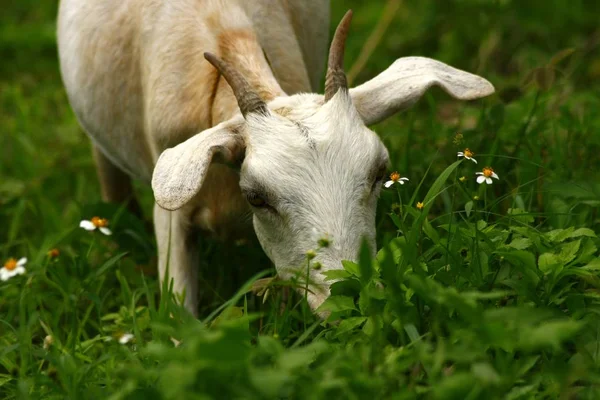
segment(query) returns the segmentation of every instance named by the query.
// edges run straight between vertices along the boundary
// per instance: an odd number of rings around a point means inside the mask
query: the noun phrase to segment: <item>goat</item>
[[[387,70],[363,84],[349,90],[343,68],[344,47],[352,14],[348,12],[337,27],[329,52],[324,96],[312,92],[319,81],[325,61],[328,31],[329,7],[328,1],[156,0],[61,0],[58,18],[58,45],[62,77],[71,105],[83,129],[91,138],[104,201],[120,202],[132,197],[131,177],[152,184],[155,200],[153,217],[159,257],[159,275],[163,280],[168,269],[176,293],[185,293],[184,306],[196,315],[198,253],[191,234],[196,227],[221,233],[236,228],[240,217],[251,210],[254,230],[261,245],[282,279],[288,279],[304,264],[306,251],[315,247],[314,231],[331,236],[332,245],[320,251],[316,259],[323,269],[310,271],[309,304],[314,310],[329,295],[329,286],[320,272],[341,268],[340,260],[354,260],[363,237],[375,249],[375,208],[388,162],[388,152],[376,134],[368,127],[414,104],[430,86],[438,85],[456,99],[468,100],[487,96],[495,91],[487,80],[428,58],[410,57],[397,59]]]

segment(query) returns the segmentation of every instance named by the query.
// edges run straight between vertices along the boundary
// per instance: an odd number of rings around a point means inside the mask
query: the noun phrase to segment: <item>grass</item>
[[[55,1],[25,1],[7,5],[0,19],[0,193],[0,259],[28,257],[27,274],[0,283],[0,398],[160,398],[416,398],[463,399],[598,398],[600,394],[600,290],[598,247],[600,192],[600,56],[599,3],[582,1],[491,1],[467,0],[403,2],[356,82],[361,82],[379,73],[399,56],[425,55],[480,74],[494,83],[498,94],[469,104],[454,102],[439,90],[430,91],[414,108],[375,127],[389,149],[394,169],[411,178],[410,184],[383,192],[377,218],[379,252],[373,261],[367,254],[329,277],[339,279],[322,310],[332,313],[328,323],[315,319],[300,298],[288,300],[281,308],[282,283],[271,282],[267,301],[248,292],[251,283],[274,272],[255,242],[232,244],[203,240],[201,261],[203,304],[200,321],[190,317],[167,296],[158,296],[154,239],[142,222],[117,205],[101,203],[89,143],[69,108],[58,71],[54,33]],[[337,21],[350,6],[356,11],[346,58],[349,67],[380,17],[383,3],[349,1],[334,3],[331,20]],[[478,166],[491,165],[502,179],[489,186],[474,183],[475,164],[455,158],[466,146],[477,152]],[[78,221],[95,215],[110,217],[113,237],[79,230]],[[140,185],[137,190],[150,220],[151,190]],[[135,335],[126,345],[118,342],[125,332]],[[46,255],[53,248],[60,250],[58,258]]]

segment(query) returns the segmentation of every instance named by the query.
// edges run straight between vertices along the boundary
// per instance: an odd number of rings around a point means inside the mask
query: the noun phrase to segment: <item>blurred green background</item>
[[[538,215],[537,223],[548,228],[581,223],[598,229],[600,129],[600,28],[598,23],[600,1],[427,0],[390,2],[333,1],[331,32],[348,8],[355,12],[346,53],[346,69],[352,70],[363,46],[383,17],[391,16],[391,21],[353,82],[360,83],[378,74],[399,57],[413,55],[431,57],[487,78],[497,89],[497,95],[468,104],[452,100],[439,89],[432,90],[415,107],[375,127],[390,150],[393,167],[416,183],[425,176],[421,196],[438,173],[454,160],[457,152],[467,146],[478,153],[479,164],[491,164],[501,177],[501,182],[490,189],[496,197],[491,210],[501,212],[516,204]],[[55,39],[56,1],[20,0],[4,5],[0,20],[0,219],[0,257],[5,258],[13,254],[43,252],[45,247],[59,243],[87,214],[86,207],[98,210],[100,195],[88,139],[79,127],[68,105],[58,69]],[[152,260],[152,236],[141,229],[132,233],[127,246],[138,246],[140,263]],[[394,201],[394,193],[383,193],[378,220],[379,237],[395,235],[395,229],[386,214]],[[444,221],[450,209],[449,196],[442,195],[432,213]],[[149,218],[152,199],[150,188],[137,185]],[[458,132],[465,136],[462,144],[456,145],[453,140]],[[208,258],[207,263],[222,261]]]

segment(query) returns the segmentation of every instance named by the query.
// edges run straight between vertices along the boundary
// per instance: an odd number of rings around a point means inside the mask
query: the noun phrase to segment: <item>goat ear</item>
[[[200,190],[213,158],[218,157],[225,162],[234,162],[239,160],[243,157],[245,148],[243,139],[236,129],[240,126],[228,122],[224,122],[210,129],[203,131],[174,147],[166,150],[161,154],[155,166],[152,178],[152,186],[157,204],[161,207],[168,210],[175,210],[180,208],[190,201]]]
[[[455,98],[462,100],[471,100],[490,95],[495,91],[493,85],[483,78],[454,68],[446,64],[432,59],[421,57],[407,57],[396,60],[388,69],[369,81],[350,90],[351,96],[354,104],[366,125],[374,124],[383,120],[394,114],[411,106],[432,86],[439,86]]]

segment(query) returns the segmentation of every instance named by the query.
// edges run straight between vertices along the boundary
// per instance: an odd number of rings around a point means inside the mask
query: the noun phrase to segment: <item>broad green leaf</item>
[[[582,268],[587,270],[596,271],[600,271],[600,258],[596,258]]]
[[[11,375],[5,374],[0,374],[0,387],[1,387],[10,382],[13,378]]]
[[[585,263],[589,262],[590,259],[594,257],[598,249],[591,238],[583,241],[583,245],[576,261],[574,262],[579,263]]]
[[[498,384],[501,380],[499,375],[489,363],[476,363],[471,366],[471,371],[476,378],[480,381],[485,384]]]
[[[563,266],[559,258],[555,254],[551,253],[545,253],[539,256],[538,263],[538,267],[544,274],[548,274],[552,272],[560,272]]]
[[[516,251],[505,252],[501,251],[495,253],[504,257],[506,261],[518,267],[521,267],[522,272],[527,276],[528,280],[536,287],[539,281],[539,277],[537,274],[538,267],[537,266],[535,257],[533,253],[522,250],[514,250]]]
[[[346,271],[352,275],[359,277],[360,277],[360,269],[359,265],[351,261],[347,260],[342,260],[342,265],[345,271]]]
[[[325,342],[319,341],[315,341],[306,346],[293,349],[289,349],[281,353],[278,362],[279,367],[285,370],[292,370],[304,367],[308,365],[319,355],[326,351],[329,347]]]
[[[540,358],[539,354],[534,356],[524,357],[519,360],[520,367],[519,365],[517,376],[520,377],[527,373],[534,366]]]
[[[465,208],[466,216],[469,217],[470,217],[471,212],[473,208],[474,203],[473,201],[469,201],[465,204]]]
[[[244,313],[243,308],[234,306],[232,306],[223,310],[210,324],[211,327],[215,327],[224,322],[239,319],[243,317]]]
[[[375,280],[371,280],[365,288],[366,291],[370,297],[378,300],[382,300],[386,299],[384,286],[380,282]]]
[[[522,237],[520,238],[516,238],[513,240],[511,242],[508,246],[514,248],[518,250],[523,250],[528,248],[532,245],[532,241],[531,240],[527,238]]]
[[[400,239],[404,242],[406,238],[396,238],[385,245],[383,247],[377,254],[376,260],[380,268],[381,277],[387,282],[391,290],[397,293],[400,290],[398,286],[398,271],[397,266],[401,257],[401,251],[399,243]]]
[[[477,381],[471,373],[461,372],[456,372],[444,378],[433,387],[434,398],[439,400],[454,399],[465,399],[469,398],[468,394],[472,392],[473,388]]]
[[[325,280],[334,280],[345,279],[351,276],[352,276],[348,271],[339,269],[341,270],[330,270],[321,272],[321,274],[325,276]]]
[[[581,239],[572,241],[562,245],[560,252],[557,256],[560,261],[564,264],[571,262],[576,256],[576,255],[579,250],[581,242]]]
[[[574,238],[584,236],[585,236],[594,238],[598,236],[594,233],[594,231],[588,228],[580,228],[576,230],[570,235],[570,238]]]
[[[366,323],[364,324],[362,328],[362,332],[368,336],[372,337],[377,332],[381,331],[382,326],[382,322],[381,318],[374,318],[372,317],[367,319]]]
[[[381,264],[384,258],[387,253],[391,253],[392,258],[394,263],[398,264],[402,255],[402,246],[405,246],[406,242],[406,237],[397,237],[388,242],[385,246],[380,249],[377,255],[376,259],[379,264]]]
[[[514,400],[531,399],[535,398],[533,395],[533,391],[535,391],[539,385],[539,381],[536,381],[534,384],[522,386],[516,386],[506,395],[505,400]]]
[[[318,307],[316,311],[317,313],[325,311],[334,312],[339,312],[353,310],[357,310],[353,298],[348,296],[338,295],[334,295],[329,297]]]
[[[549,347],[556,349],[558,349],[563,342],[573,338],[576,333],[582,328],[583,324],[573,320],[561,320],[555,321],[544,322],[536,327],[521,335],[521,347],[527,350],[532,350],[541,349]]]
[[[397,214],[393,213],[390,213],[389,215],[398,230],[402,230],[402,222],[400,218]]]
[[[556,229],[546,233],[545,236],[547,239],[553,242],[559,243],[569,238],[570,238],[574,231],[574,227],[570,227],[566,229]]]
[[[291,377],[290,371],[280,368],[255,368],[257,367],[249,369],[249,380],[252,385],[260,394],[266,398],[278,398],[284,385],[290,381]]]
[[[336,336],[338,336],[348,332],[358,327],[366,321],[368,317],[352,317],[344,319],[340,322],[337,328],[336,332]]]
[[[509,215],[514,219],[522,223],[526,224],[530,224],[534,222],[534,217],[529,214],[524,210],[519,208],[509,208],[508,211],[508,215]]]

